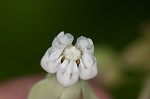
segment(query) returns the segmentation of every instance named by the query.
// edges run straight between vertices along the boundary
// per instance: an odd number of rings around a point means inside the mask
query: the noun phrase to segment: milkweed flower
[[[88,38],[82,36],[78,38],[75,44],[76,45],[72,45],[73,39],[74,39],[72,35],[68,33],[60,32],[54,39],[52,43],[52,45],[45,53],[41,60],[41,65],[44,70],[48,72],[48,74],[45,79],[39,82],[33,86],[30,92],[28,99],[81,99],[81,96],[83,96],[83,99],[98,99],[93,92],[88,84],[85,80],[91,79],[97,75],[97,62],[95,56],[93,55],[94,51],[94,46],[92,40]]]
[[[72,45],[73,39],[74,39],[72,35],[68,33],[64,34],[64,32],[60,32],[57,37],[56,36],[52,43],[52,47],[49,48],[46,52],[41,61],[41,65],[43,69],[49,73],[56,73],[57,79],[59,83],[65,87],[66,87],[70,86],[74,84],[78,81],[79,77],[83,80],[87,80],[92,78],[96,76],[97,72],[97,63],[95,57],[93,56],[94,50],[94,48],[92,40],[88,38],[82,36],[78,38],[76,44],[74,45]]]

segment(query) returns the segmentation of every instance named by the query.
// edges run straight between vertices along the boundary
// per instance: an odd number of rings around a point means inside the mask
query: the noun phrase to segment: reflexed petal
[[[83,52],[85,51],[91,54],[93,54],[94,50],[94,46],[92,40],[89,38],[87,38],[82,36],[78,38],[76,44],[76,46],[80,48]]]
[[[41,61],[41,65],[44,70],[50,73],[55,73],[57,71],[58,67],[61,63],[61,58],[63,57],[60,57],[60,56],[62,52],[61,50],[56,51],[52,52],[51,49],[53,48],[49,48],[46,52]]]
[[[79,68],[80,72],[80,78],[84,80],[87,80],[92,78],[96,76],[97,74],[97,65],[95,57],[93,59],[93,65],[91,66],[85,66],[85,65],[81,59],[80,60]]]
[[[73,40],[73,36],[71,34],[67,33],[64,35],[64,36],[59,39],[61,44],[64,45],[71,44]]]
[[[86,68],[91,68],[93,65],[93,55],[86,53],[83,52],[82,61],[83,59],[83,64],[84,64]]]
[[[58,82],[59,82],[65,87],[71,86],[71,85],[75,84],[78,80],[79,72],[75,61],[73,60],[71,60],[69,64],[68,60],[64,60],[64,61],[60,66],[60,67],[57,72],[57,78]]]
[[[50,54],[48,58],[49,60],[50,61],[54,61],[58,59],[61,55],[63,51],[63,49],[59,49],[59,50],[54,51]]]
[[[67,46],[72,44],[73,39],[74,39],[72,35],[68,33],[64,34],[64,32],[60,32],[57,37],[56,36],[52,43],[52,47],[56,49],[63,48],[63,49]]]

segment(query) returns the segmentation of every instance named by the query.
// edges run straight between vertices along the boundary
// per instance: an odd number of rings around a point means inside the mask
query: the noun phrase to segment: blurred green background
[[[107,45],[112,47],[119,52],[120,52],[131,42],[141,35],[139,29],[139,25],[145,21],[150,20],[150,11],[149,2],[143,1],[132,1],[128,0],[124,1],[114,0],[113,1],[109,0],[77,0],[73,1],[69,0],[5,0],[1,0],[0,3],[0,80],[4,80],[9,78],[37,73],[45,72],[40,66],[40,60],[43,55],[47,49],[51,46],[51,43],[54,37],[61,31],[68,32],[75,36],[75,39],[82,35],[91,38],[96,45]],[[124,99],[134,99],[137,95],[138,92],[134,92],[132,98],[130,93],[124,94],[120,94],[119,91],[112,91],[112,93],[116,99],[123,99],[125,94],[128,98]],[[139,88],[136,86],[130,89],[135,91]],[[125,90],[130,90],[126,88]]]

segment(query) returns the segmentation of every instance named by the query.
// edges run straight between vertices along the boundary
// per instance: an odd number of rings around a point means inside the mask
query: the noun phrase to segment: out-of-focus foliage
[[[150,23],[148,20],[146,23],[145,21],[142,25],[141,23],[140,29],[142,33],[142,36],[140,37],[132,43],[131,42],[130,46],[125,49],[123,53],[123,59],[124,63],[125,63],[131,67],[135,69],[140,69],[148,72],[149,70],[150,72]]]
[[[150,88],[149,87],[150,83],[149,82],[150,62],[150,36],[149,38],[150,30],[150,26],[148,23],[150,22],[143,22],[140,28],[142,31],[140,32],[143,32],[142,36],[137,39],[126,47],[123,51],[119,52],[118,52],[113,49],[109,47],[101,46],[97,46],[95,52],[96,50],[95,54],[97,58],[98,62],[98,66],[99,72],[97,78],[96,76],[96,80],[110,90],[115,94],[121,94],[121,96],[125,95],[126,97],[123,97],[120,99],[127,99],[125,98],[128,97],[130,99],[134,99],[135,97],[141,99],[149,99],[150,95],[149,92]],[[141,87],[144,86],[144,88]],[[143,89],[143,91],[140,90]],[[140,93],[141,91],[141,95]]]
[[[144,83],[141,93],[138,99],[149,99],[150,97],[150,76],[148,76]]]
[[[122,70],[123,64],[121,62],[119,55],[115,50],[109,47],[102,46],[98,46],[94,49],[96,49],[95,51],[95,55],[97,59],[98,67],[99,71],[98,69],[99,72],[98,73],[97,80],[103,84],[104,85],[108,87],[115,87],[119,86],[121,82],[126,78],[124,77],[121,68]],[[98,79],[101,78],[100,80]]]

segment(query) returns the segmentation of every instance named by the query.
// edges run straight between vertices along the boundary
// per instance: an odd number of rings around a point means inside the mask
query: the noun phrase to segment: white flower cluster
[[[76,43],[74,47],[72,44],[73,40],[74,39],[72,35],[68,33],[64,34],[64,32],[60,32],[57,37],[56,36],[52,43],[52,47],[49,48],[46,52],[41,61],[41,65],[43,69],[49,73],[56,73],[56,76],[59,83],[65,87],[66,87],[70,86],[74,84],[78,81],[79,77],[83,80],[87,80],[92,78],[96,76],[97,74],[97,63],[96,59],[93,55],[94,51],[94,48],[92,40],[88,38],[82,36],[78,38]]]

